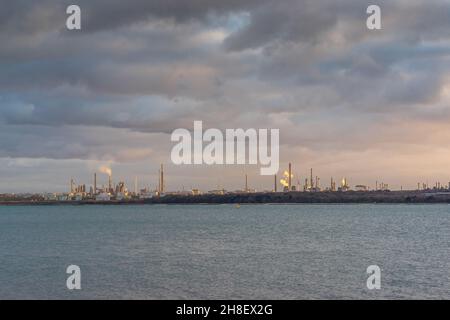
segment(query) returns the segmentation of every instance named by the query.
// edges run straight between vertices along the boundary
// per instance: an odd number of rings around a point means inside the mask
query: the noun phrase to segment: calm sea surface
[[[0,299],[36,298],[41,299],[229,299],[321,299],[450,298],[450,205],[242,205],[239,209],[232,205],[148,205],[144,206],[0,206]],[[81,267],[81,290],[69,291],[66,287],[66,267],[72,263]],[[381,267],[381,290],[368,291],[366,268],[374,264]]]

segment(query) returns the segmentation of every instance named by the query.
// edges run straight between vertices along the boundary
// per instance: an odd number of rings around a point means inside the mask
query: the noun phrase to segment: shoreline
[[[17,205],[134,205],[157,204],[176,204],[183,205],[190,204],[203,205],[238,204],[344,204],[427,204],[450,203],[450,192],[410,191],[370,191],[366,192],[358,191],[336,192],[294,192],[271,192],[249,193],[230,194],[218,195],[214,194],[192,195],[186,195],[168,194],[164,196],[147,199],[114,200],[104,201],[89,200],[69,201],[45,200],[34,200],[0,201],[0,205],[4,206]]]

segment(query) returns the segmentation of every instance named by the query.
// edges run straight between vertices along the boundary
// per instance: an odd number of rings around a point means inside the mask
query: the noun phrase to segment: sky
[[[450,179],[450,0],[416,0],[369,1],[361,0],[182,0],[128,0],[39,0],[0,1],[0,192],[47,192],[68,191],[71,177],[78,183],[92,184],[93,175],[103,164],[112,167],[114,181],[123,180],[131,186],[136,175],[140,186],[156,187],[159,163],[165,163],[167,190],[198,188],[206,190],[222,187],[231,190],[243,187],[245,174],[249,174],[249,185],[259,190],[273,189],[273,177],[259,176],[259,165],[174,166],[170,161],[171,133],[178,128],[192,129],[194,120],[202,120],[204,128],[280,128],[280,174],[292,161],[295,183],[304,181],[312,167],[325,187],[332,176],[337,180],[347,176],[350,185],[363,184],[374,187],[376,181],[387,183],[393,188],[416,188],[418,182],[447,184]],[[81,30],[66,30],[66,7],[75,3],[81,7]],[[368,30],[366,9],[371,3],[381,6],[382,30]],[[107,176],[99,173],[99,183],[107,183]]]

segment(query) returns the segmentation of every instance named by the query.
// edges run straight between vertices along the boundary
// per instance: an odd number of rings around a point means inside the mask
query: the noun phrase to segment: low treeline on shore
[[[368,192],[354,191],[346,192],[280,192],[276,193],[272,192],[250,193],[218,194],[185,195],[173,194],[169,194],[159,197],[155,197],[148,199],[99,201],[91,200],[72,201],[30,200],[1,200],[0,205],[60,205],[64,204],[69,205],[85,205],[94,204],[115,205],[138,204],[257,204],[272,203],[276,204],[289,203],[360,203],[450,203],[450,192],[402,191],[372,191]]]

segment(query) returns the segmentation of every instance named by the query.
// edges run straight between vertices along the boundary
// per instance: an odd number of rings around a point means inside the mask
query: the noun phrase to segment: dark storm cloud
[[[172,19],[180,23],[184,23],[194,20],[205,20],[208,15],[222,16],[232,12],[249,11],[267,1],[265,0],[249,0],[245,1],[237,0],[218,1],[202,0],[181,1],[177,0],[130,0],[126,1],[118,0],[79,0],[75,1],[67,0],[43,0],[39,1],[25,0],[19,0],[11,1],[4,0],[0,2],[2,9],[0,13],[0,30],[17,33],[47,31],[51,29],[63,30],[66,16],[61,15],[69,5],[76,4],[82,8],[86,32],[92,32],[104,30],[109,30],[148,21],[153,18]]]
[[[250,23],[241,30],[233,34],[225,40],[225,45],[228,50],[240,50],[261,47],[272,41],[291,41],[296,42],[313,41],[317,41],[322,33],[335,26],[338,20],[335,10],[335,6],[328,2],[328,7],[319,2],[313,5],[311,1],[280,1],[278,2],[271,2],[262,5],[252,12]]]

